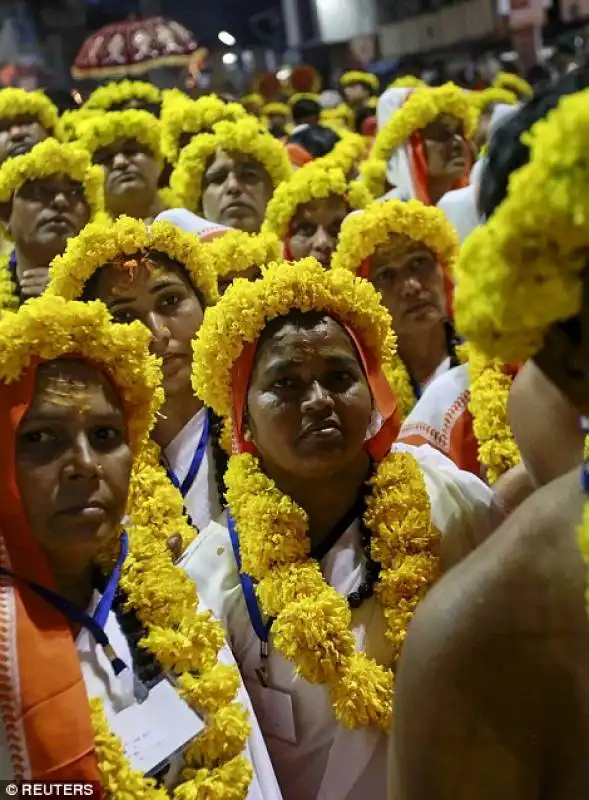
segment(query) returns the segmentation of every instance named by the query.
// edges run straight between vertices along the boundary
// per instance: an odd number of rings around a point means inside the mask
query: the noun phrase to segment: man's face
[[[143,205],[147,206],[157,197],[161,168],[156,158],[143,146],[135,140],[130,139],[117,141],[111,146],[100,149],[95,153],[94,161],[102,166],[105,172],[105,191],[108,211],[115,216],[126,213],[141,200]]]
[[[63,176],[52,176],[41,180],[25,183],[14,197],[8,225],[10,233],[17,247],[27,254],[28,258],[39,266],[48,265],[53,258],[64,251],[67,239],[78,234],[89,221],[90,211],[81,184]]]
[[[38,143],[48,137],[48,133],[36,117],[29,115],[22,115],[17,117],[0,119],[0,164],[9,158],[27,153]]]
[[[265,213],[267,204],[273,194],[273,186],[270,177],[262,165],[247,154],[218,150],[205,173],[202,203],[203,213],[207,220],[251,233],[259,232]]]
[[[371,96],[371,91],[364,83],[356,82],[344,87],[344,95],[347,102],[352,106],[361,104],[367,102]]]

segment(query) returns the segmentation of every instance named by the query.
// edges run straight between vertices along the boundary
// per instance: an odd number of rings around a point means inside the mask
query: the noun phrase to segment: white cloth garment
[[[206,242],[223,235],[232,228],[211,222],[183,208],[176,208],[174,209],[168,209],[162,212],[156,217],[154,221],[166,221],[170,222],[185,232],[196,235],[201,241]]]
[[[272,645],[271,637],[268,667],[270,687],[291,694],[297,738],[296,746],[269,735],[266,740],[285,800],[379,800],[387,796],[386,734],[374,728],[349,731],[336,722],[327,690],[324,686],[311,684],[296,675],[294,665],[283,658]],[[260,643],[251,625],[241,586],[226,521],[213,523],[198,537],[185,554],[183,566],[196,580],[203,597],[213,611],[226,625],[233,651],[242,671],[247,686],[259,682],[255,671],[260,665]],[[392,449],[410,452],[422,467],[431,501],[433,522],[444,536],[450,533],[472,537],[473,532],[491,530],[493,499],[491,491],[473,475],[461,472],[446,458],[427,446],[416,448],[396,444]],[[355,591],[362,582],[364,557],[359,538],[358,524],[354,523],[320,563],[325,579],[343,595]],[[391,664],[391,649],[386,639],[383,613],[374,597],[352,612],[352,627],[358,647],[383,664]]]
[[[411,167],[411,161],[409,144],[406,142],[391,154],[387,166],[387,181],[394,187],[391,191],[384,195],[382,199],[401,199],[405,201],[415,197],[415,191]],[[377,107],[377,125],[379,132],[385,126],[394,113],[400,109],[414,89],[392,88],[383,93],[379,99]]]
[[[199,531],[204,529],[211,521],[219,516],[221,509],[218,495],[211,441],[209,436],[209,440],[202,463],[192,486],[184,499],[185,506],[192,519],[194,524]],[[189,421],[164,451],[164,456],[168,465],[181,483],[186,478],[196,449],[201,438],[206,417],[207,411],[204,407]]]

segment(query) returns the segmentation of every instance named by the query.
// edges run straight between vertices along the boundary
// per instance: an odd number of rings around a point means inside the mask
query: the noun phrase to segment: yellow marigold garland
[[[317,93],[309,92],[300,92],[292,94],[288,99],[288,103],[289,109],[298,102],[303,100],[307,100],[319,103],[319,96]]]
[[[88,154],[76,145],[67,143],[61,143],[51,137],[35,145],[28,153],[9,159],[0,168],[0,203],[10,202],[14,195],[26,182],[40,180],[55,175],[65,175],[82,184],[84,192],[91,214],[91,218],[96,218],[104,209],[104,181],[102,169],[92,166]]]
[[[469,408],[473,417],[473,428],[478,444],[478,458],[485,471],[485,478],[491,486],[502,475],[520,462],[521,456],[508,421],[508,398],[512,383],[512,378],[505,370],[505,365],[497,359],[488,359],[476,352],[473,348],[469,348],[470,403]]]
[[[426,82],[420,78],[409,74],[397,78],[390,83],[387,88],[389,89],[394,88],[423,88],[429,86]]]
[[[232,230],[204,244],[218,277],[223,277],[230,273],[240,273],[252,266],[261,267],[271,262],[278,261],[281,255],[282,246],[280,241],[273,233],[265,232],[258,234],[251,234],[236,230]]]
[[[23,89],[14,87],[7,87],[0,90],[0,119],[13,119],[18,117],[29,116],[36,118],[48,133],[52,133],[57,125],[59,114],[58,109],[43,91],[27,91]]]
[[[99,149],[109,147],[120,141],[129,140],[136,141],[148,150],[163,167],[163,158],[160,145],[161,129],[159,120],[146,110],[131,109],[123,111],[114,111],[90,116],[82,121],[77,126],[77,142],[93,157]]]
[[[432,88],[419,88],[411,92],[403,105],[390,118],[386,124],[378,133],[369,157],[360,168],[361,175],[368,188],[375,197],[381,196],[385,191],[387,163],[393,152],[403,145],[413,133],[426,127],[442,114],[450,115],[462,121],[466,137],[470,137],[475,127],[478,115],[470,100],[467,92],[452,83],[447,83],[440,87]]]
[[[110,82],[105,85],[99,87],[92,92],[84,104],[83,108],[108,111],[114,106],[118,106],[136,100],[151,105],[158,105],[161,101],[161,90],[151,83],[140,81],[123,80]]]
[[[235,122],[224,120],[215,125],[213,133],[198,135],[183,149],[170,181],[170,186],[182,203],[183,207],[195,212],[199,212],[202,197],[204,175],[209,162],[218,148],[248,154],[262,165],[270,177],[275,188],[283,181],[288,179],[293,171],[283,145],[266,132],[261,130],[259,121],[251,116],[247,116]]]
[[[223,120],[233,121],[245,117],[247,112],[239,103],[227,103],[214,94],[210,94],[194,100],[186,96],[165,102],[162,109],[161,118],[162,127],[161,148],[165,159],[172,164],[176,164],[180,153],[180,139],[183,134],[190,134],[194,135],[208,131],[216,124]]]
[[[422,472],[411,454],[398,452],[390,455],[380,463],[371,482],[372,488],[364,519],[372,535],[371,555],[383,565],[376,592],[387,623],[386,635],[394,647],[392,664],[381,666],[363,652],[356,652],[354,636],[350,630],[351,613],[347,600],[325,582],[317,562],[309,557],[308,518],[303,509],[279,491],[275,483],[262,472],[257,458],[248,454],[231,457],[226,478],[228,502],[239,533],[244,571],[258,581],[257,594],[263,613],[276,618],[272,629],[274,646],[289,660],[294,662],[298,673],[310,683],[327,683],[336,719],[350,729],[375,725],[387,731],[391,723],[393,696],[393,673],[409,623],[418,604],[437,577],[439,568],[436,552],[439,536],[431,524],[430,506]]]
[[[491,105],[499,104],[510,105],[514,105],[519,102],[518,97],[515,93],[506,88],[496,87],[495,86],[479,91],[471,92],[469,96],[472,102],[479,113],[483,112]]]
[[[360,214],[349,216],[343,223],[331,265],[332,269],[344,269],[356,274],[364,262],[370,259],[380,245],[384,245],[395,235],[403,235],[425,246],[434,253],[440,263],[452,275],[459,248],[459,241],[456,233],[442,211],[435,207],[427,206],[416,200],[405,202],[394,199],[380,203],[374,203]],[[400,358],[396,357],[395,361],[393,381],[399,400],[402,417],[406,416],[415,405],[416,399],[407,370]]]
[[[290,224],[298,208],[316,199],[324,199],[331,195],[346,197],[350,209],[361,209],[369,205],[373,198],[359,182],[348,182],[345,173],[337,167],[325,166],[319,163],[312,162],[293,174],[291,178],[280,185],[275,191],[267,206],[264,222],[261,229],[263,233],[273,233],[282,240],[287,236]]]
[[[527,99],[531,98],[534,94],[532,86],[524,79],[513,73],[501,71],[496,76],[493,82],[492,88],[504,89],[516,94],[518,98]]]
[[[279,102],[271,102],[265,104],[262,108],[262,112],[263,116],[267,117],[273,115],[282,115],[286,117],[290,118],[291,113],[289,105],[285,103]]]
[[[342,130],[351,134],[355,121],[354,113],[350,107],[345,103],[341,103],[334,108],[329,109],[325,109],[321,112],[320,119],[320,124],[331,128],[336,132],[341,134]]]
[[[78,128],[82,122],[100,113],[95,109],[87,109],[82,107],[77,109],[65,110],[60,116],[55,129],[55,136],[59,141],[66,142],[75,142],[78,138]]]
[[[198,238],[184,232],[170,222],[160,221],[148,226],[141,220],[122,216],[115,221],[97,222],[86,226],[79,235],[68,240],[64,254],[56,257],[50,267],[50,282],[46,290],[47,295],[76,299],[82,296],[85,284],[99,268],[123,254],[130,256],[151,251],[162,253],[185,267],[194,286],[201,292],[208,304],[214,304],[218,298],[216,276],[206,246],[201,243]]]
[[[368,85],[374,93],[378,93],[380,86],[380,82],[377,76],[368,72],[356,70],[351,70],[346,72],[341,76],[340,83],[342,87],[345,87],[355,83],[362,83]]]
[[[459,332],[488,358],[498,358],[510,364],[523,363],[540,349],[546,332],[555,322],[575,316],[581,307],[582,291],[582,273],[586,267],[586,251],[589,244],[589,195],[587,191],[589,172],[586,156],[586,138],[589,133],[589,90],[562,98],[557,108],[536,124],[523,139],[530,147],[530,162],[510,176],[508,195],[488,221],[474,231],[463,244],[456,266],[455,312]]]
[[[18,292],[11,274],[9,267],[10,253],[5,253],[0,260],[0,314],[4,311],[17,309],[19,304]]]

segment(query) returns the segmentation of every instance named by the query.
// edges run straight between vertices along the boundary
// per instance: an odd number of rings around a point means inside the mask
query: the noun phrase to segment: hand
[[[181,559],[183,552],[183,542],[182,538],[180,534],[174,534],[169,537],[166,544],[170,552],[171,552],[174,564],[175,564]]]
[[[49,279],[49,272],[47,268],[43,267],[37,267],[25,271],[20,280],[20,286],[22,295],[26,298],[40,296],[48,285]]]

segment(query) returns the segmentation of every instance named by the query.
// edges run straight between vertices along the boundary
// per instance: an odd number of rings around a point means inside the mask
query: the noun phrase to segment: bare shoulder
[[[576,532],[582,513],[584,499],[576,471],[558,479],[529,498],[489,539],[442,579],[421,605],[409,629],[397,675],[392,761],[397,800],[426,797],[430,800],[464,797],[528,800],[538,798],[538,782],[543,771],[550,769],[546,752],[559,761],[585,745],[587,735],[571,737],[588,723],[578,718],[588,699],[589,633],[585,603],[586,570],[577,545]],[[558,792],[547,796],[557,798],[568,796]],[[587,760],[587,752],[577,758]]]

